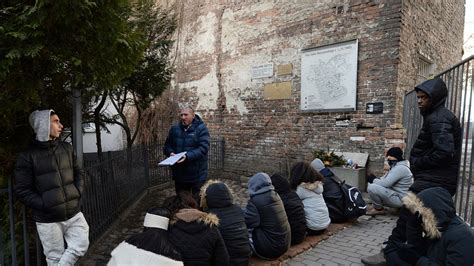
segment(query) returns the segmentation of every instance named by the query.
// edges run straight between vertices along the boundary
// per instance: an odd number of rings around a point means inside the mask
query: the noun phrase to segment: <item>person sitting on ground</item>
[[[250,198],[244,211],[245,218],[249,234],[252,251],[260,258],[269,260],[278,258],[282,255],[289,249],[291,242],[291,231],[283,203],[278,195],[274,190],[270,177],[265,173],[257,173],[248,180],[248,191]]]
[[[340,185],[340,179],[328,168],[324,164],[320,159],[316,158],[310,164],[313,169],[323,175],[324,179],[323,184],[323,197],[329,212],[329,216],[332,223],[341,223],[346,222],[350,220],[344,213],[344,200]]]
[[[223,239],[218,228],[219,220],[215,214],[203,212],[197,209],[197,204],[193,197],[193,194],[189,191],[184,190],[179,192],[177,196],[173,196],[165,199],[163,206],[171,212],[171,219],[168,237],[170,241],[178,250],[181,254],[183,261],[185,265],[229,265],[229,256]]]
[[[323,176],[312,168],[309,163],[303,162],[298,162],[291,167],[290,176],[290,184],[292,189],[296,191],[303,203],[304,207],[308,235],[318,235],[325,231],[325,230],[329,225],[331,221],[329,215],[328,209],[323,197]]]
[[[393,208],[400,208],[402,205],[402,199],[407,193],[413,182],[412,174],[409,167],[409,162],[403,158],[403,151],[398,147],[392,147],[387,151],[386,156],[390,169],[387,174],[379,178],[375,178],[372,183],[369,183],[367,190],[372,203],[372,208],[368,209],[367,214],[372,216],[376,215],[385,214],[384,205]]]
[[[434,187],[423,190],[417,194],[409,192],[407,196],[403,198],[403,204],[410,211],[410,215],[407,220],[406,233],[406,242],[398,242],[385,252],[385,257],[388,265],[464,265],[469,266],[474,265],[474,232],[456,213],[454,203],[450,194],[446,189],[439,187]]]
[[[118,245],[111,253],[111,258],[108,263],[107,266],[124,265],[177,265],[183,265],[180,254],[170,242],[168,238],[167,231],[169,223],[170,212],[164,208],[151,208],[146,213],[144,221],[144,232],[132,236]]]
[[[200,207],[206,212],[215,214],[219,219],[219,223],[218,228],[224,240],[230,259],[230,265],[248,265],[251,254],[251,250],[248,237],[248,231],[245,222],[244,215],[242,209],[233,202],[233,194],[230,189],[225,183],[215,180],[210,180],[201,188],[200,197]]]
[[[279,174],[275,174],[271,176],[271,180],[276,192],[277,192],[283,202],[285,210],[291,230],[291,245],[299,244],[303,241],[306,235],[306,221],[304,209],[304,205],[299,197],[296,192],[291,190],[288,180]]]

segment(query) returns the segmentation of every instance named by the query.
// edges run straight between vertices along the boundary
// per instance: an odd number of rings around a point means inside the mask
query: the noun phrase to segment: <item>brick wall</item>
[[[272,172],[285,170],[296,160],[311,160],[311,150],[320,149],[369,153],[369,168],[379,174],[383,168],[383,155],[387,148],[393,144],[402,145],[405,132],[402,125],[402,113],[403,95],[414,84],[414,59],[418,50],[431,55],[439,70],[460,60],[462,41],[462,20],[464,13],[461,0],[439,1],[433,5],[425,4],[424,10],[413,1],[374,0],[370,1],[258,1],[209,1],[178,1],[178,8],[182,13],[177,43],[175,83],[172,88],[179,92],[181,101],[192,103],[208,125],[212,135],[225,137],[226,143],[225,171],[230,175],[248,175],[260,171]],[[357,109],[350,112],[300,112],[301,50],[354,39],[358,39]],[[280,100],[265,100],[263,89],[274,84],[283,84],[289,88],[290,96]],[[251,79],[250,67],[264,63],[274,63],[275,73],[271,77]],[[384,108],[383,114],[365,114],[367,102],[383,102]],[[344,126],[335,123],[341,120],[347,120]],[[363,141],[353,141],[350,137],[358,137]],[[286,70],[279,75],[278,68]]]

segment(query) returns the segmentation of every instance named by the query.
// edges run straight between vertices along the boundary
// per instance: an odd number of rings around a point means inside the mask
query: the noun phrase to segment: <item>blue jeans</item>
[[[371,183],[373,184],[368,184],[367,190],[369,194],[369,198],[371,199],[373,206],[377,209],[381,209],[385,206],[396,208],[400,208],[402,205],[401,197],[398,192],[388,188],[386,188],[375,183]]]

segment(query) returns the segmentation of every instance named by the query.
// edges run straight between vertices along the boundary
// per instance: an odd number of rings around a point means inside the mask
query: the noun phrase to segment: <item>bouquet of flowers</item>
[[[314,150],[313,153],[313,159],[317,158],[319,159],[324,163],[325,167],[336,167],[343,166],[347,164],[347,161],[341,156],[337,155],[332,151],[327,150],[327,151],[320,149],[322,150]]]

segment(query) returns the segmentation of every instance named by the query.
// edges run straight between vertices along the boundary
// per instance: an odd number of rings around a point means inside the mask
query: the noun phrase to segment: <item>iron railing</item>
[[[147,188],[171,181],[171,173],[168,168],[158,167],[158,162],[164,159],[162,142],[149,145],[134,146],[130,152],[124,151],[107,152],[103,154],[103,158],[99,159],[96,154],[84,154],[84,173],[85,188],[82,200],[83,212],[90,227],[90,239],[91,243],[98,239],[118,218],[125,209],[132,205]],[[3,207],[0,217],[0,265],[40,265],[44,264],[40,241],[35,230],[35,226],[28,214],[28,210],[19,201],[15,200],[12,189],[11,180],[9,180],[8,188],[0,190],[0,202]],[[220,138],[210,140],[209,163],[210,172],[223,169],[224,155],[224,140]]]
[[[471,156],[474,152],[473,139],[473,130],[471,126],[474,119],[473,95],[474,89],[473,79],[474,73],[474,56],[471,56],[445,71],[435,76],[442,78],[446,83],[448,90],[448,95],[446,103],[446,107],[452,111],[459,119],[461,123],[463,131],[462,151],[460,169],[457,192],[454,198],[458,215],[468,222],[474,227],[474,206],[473,202],[474,196],[473,180],[472,175],[473,157]],[[406,150],[406,156],[408,157],[421,128],[422,122],[422,117],[418,109],[417,104],[416,93],[412,91],[405,95],[403,121],[404,127],[407,131]]]

